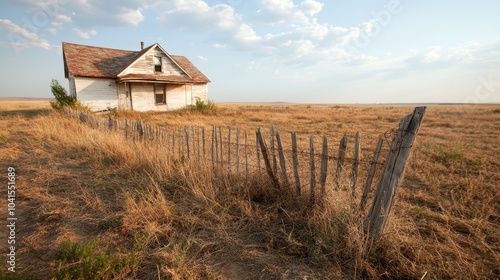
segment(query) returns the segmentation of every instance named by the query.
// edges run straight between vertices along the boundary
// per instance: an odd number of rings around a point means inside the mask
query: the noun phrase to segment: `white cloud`
[[[213,42],[212,47],[222,49],[222,48],[226,48],[228,46],[225,44],[218,43],[214,43]]]
[[[51,46],[46,39],[40,38],[37,34],[22,28],[11,21],[7,19],[0,19],[0,25],[8,31],[8,36],[10,43],[3,43],[2,46],[4,46],[7,44],[12,47],[16,50],[21,50],[25,48],[32,47],[36,47],[45,49],[50,50]]]
[[[313,16],[321,11],[324,4],[318,1],[312,0],[305,0],[299,4],[299,8],[306,14],[310,16]]]
[[[86,32],[82,31],[81,30],[77,28],[73,28],[74,33],[80,37],[85,39],[89,39],[92,36],[98,35],[97,34],[96,30],[91,30]]]
[[[55,19],[56,19],[62,22],[70,22],[72,21],[70,17],[65,15],[59,14],[58,13],[55,17]]]
[[[200,55],[196,56],[197,59],[204,62],[208,61],[208,58],[204,56]]]
[[[64,24],[61,22],[51,22],[51,25],[58,27],[60,27]]]
[[[308,18],[300,8],[299,6],[294,4],[292,0],[260,0],[260,8],[256,14],[256,18],[261,21],[274,24],[293,23],[301,22],[303,23],[308,21]]]
[[[57,34],[57,30],[54,28],[47,28],[47,29],[51,34],[56,35]]]
[[[36,41],[39,39],[38,35],[34,33],[22,28],[11,21],[7,19],[0,19],[0,25],[2,26],[10,32],[21,36],[31,41]]]
[[[429,49],[423,56],[423,57],[422,61],[425,63],[431,63],[436,61],[440,59],[441,57],[441,47],[439,46],[434,46],[430,48]]]

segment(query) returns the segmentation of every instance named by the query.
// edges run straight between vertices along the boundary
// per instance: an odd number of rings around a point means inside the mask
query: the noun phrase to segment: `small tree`
[[[62,110],[65,106],[74,107],[76,104],[76,99],[73,97],[68,95],[65,88],[61,86],[57,80],[53,79],[51,83],[51,91],[55,98],[56,99],[50,102],[50,103],[52,107],[53,108],[57,110]]]

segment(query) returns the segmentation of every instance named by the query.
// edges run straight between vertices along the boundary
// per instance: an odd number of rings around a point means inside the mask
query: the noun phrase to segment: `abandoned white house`
[[[65,76],[69,81],[69,94],[73,96],[79,101],[90,107],[92,111],[100,111],[115,108],[142,111],[163,111],[172,110],[195,104],[196,100],[208,101],[207,84],[211,81],[184,56],[170,55],[158,43],[145,48],[142,41],[140,51],[121,50],[75,44],[62,42]]]

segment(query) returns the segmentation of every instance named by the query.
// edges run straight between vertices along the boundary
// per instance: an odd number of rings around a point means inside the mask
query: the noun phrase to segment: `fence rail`
[[[364,211],[374,178],[380,176],[372,205],[366,218],[364,228],[371,240],[376,240],[381,234],[396,194],[397,187],[400,183],[406,162],[419,127],[425,113],[426,107],[416,107],[414,112],[403,119],[395,133],[390,148],[383,149],[384,143],[381,135],[375,147],[362,149],[360,133],[356,133],[353,140],[349,141],[349,137],[345,135],[333,142],[325,136],[320,139],[321,145],[317,145],[314,135],[299,138],[297,133],[291,132],[289,136],[280,134],[272,125],[267,135],[261,128],[254,133],[231,127],[211,127],[211,130],[204,127],[166,127],[149,125],[139,120],[126,120],[100,117],[92,114],[65,109],[67,115],[76,118],[94,128],[122,133],[129,141],[143,141],[155,145],[168,147],[171,154],[175,159],[200,161],[211,165],[213,169],[221,169],[240,178],[247,185],[252,176],[261,176],[265,174],[275,188],[292,193],[297,196],[308,195],[311,205],[319,203],[317,197],[324,198],[328,192],[348,192],[353,205]],[[373,156],[365,160],[362,156],[363,151]],[[363,184],[359,184],[360,178],[366,179]],[[339,143],[337,147],[328,143]],[[363,190],[358,190],[358,186],[363,186]],[[384,170],[376,167],[384,166]],[[359,205],[354,202],[359,200]]]

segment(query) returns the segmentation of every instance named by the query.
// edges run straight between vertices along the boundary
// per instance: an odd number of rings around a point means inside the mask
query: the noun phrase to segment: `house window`
[[[165,84],[154,84],[155,103],[158,104],[166,104],[166,97],[165,88]]]
[[[161,57],[157,56],[156,55],[153,59],[154,64],[154,68],[155,72],[162,72],[162,61]]]

